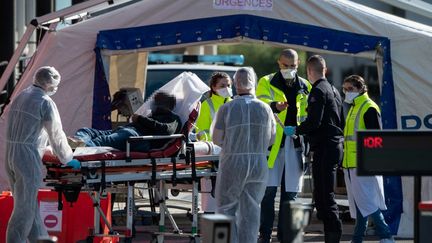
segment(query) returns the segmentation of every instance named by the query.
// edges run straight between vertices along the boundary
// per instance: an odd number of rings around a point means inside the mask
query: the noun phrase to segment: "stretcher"
[[[75,156],[81,163],[81,170],[62,167],[57,158],[47,152],[42,159],[47,169],[46,183],[57,191],[59,195],[64,194],[67,202],[75,202],[80,191],[88,191],[93,200],[95,208],[95,228],[90,237],[105,236],[99,232],[100,217],[110,230],[110,236],[125,238],[125,242],[133,240],[133,219],[135,204],[134,187],[136,183],[147,183],[153,188],[159,201],[155,204],[159,205],[159,232],[154,232],[153,242],[163,242],[166,235],[184,237],[188,237],[193,243],[199,239],[198,230],[198,185],[200,178],[215,178],[216,174],[215,163],[218,159],[218,155],[205,155],[197,153],[196,149],[203,151],[201,142],[200,146],[195,143],[188,143],[188,134],[198,114],[199,105],[190,115],[182,130],[182,134],[162,136],[148,136],[132,137],[128,139],[126,152],[116,151],[94,154],[90,154]],[[191,234],[185,234],[178,227],[170,213],[165,201],[168,187],[186,183],[192,189],[192,202],[191,209],[192,217]],[[122,234],[117,234],[112,228],[99,206],[99,198],[107,193],[126,193],[126,231]],[[164,148],[143,153],[130,151],[130,144],[139,141],[153,139],[172,139]],[[165,220],[166,216],[170,220],[174,229],[172,233],[165,231]],[[59,196],[59,209],[63,205]]]

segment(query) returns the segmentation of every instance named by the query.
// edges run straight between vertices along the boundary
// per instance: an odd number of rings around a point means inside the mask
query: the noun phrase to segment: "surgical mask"
[[[51,90],[47,91],[46,90],[46,94],[49,96],[52,96],[53,95],[57,92],[58,88],[57,85],[56,87],[52,87],[48,88]]]
[[[226,87],[224,88],[223,88],[216,90],[216,93],[220,96],[226,98],[232,97],[233,93],[232,95],[232,89],[230,87]]]
[[[281,69],[280,71],[284,79],[294,79],[296,75],[297,71],[296,69]]]
[[[344,102],[349,103],[347,104],[352,104],[354,99],[359,95],[359,92],[346,92],[345,94],[345,98]]]

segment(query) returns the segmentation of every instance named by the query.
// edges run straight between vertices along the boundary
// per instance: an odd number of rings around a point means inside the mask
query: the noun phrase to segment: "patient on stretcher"
[[[143,116],[135,114],[132,117],[132,122],[124,126],[119,127],[114,130],[100,130],[92,128],[82,128],[77,131],[72,139],[72,142],[83,142],[87,147],[102,146],[108,146],[122,151],[126,151],[126,143],[129,137],[134,136],[163,135],[170,135],[181,132],[182,124],[179,116],[173,112],[173,110],[176,104],[176,97],[161,91],[154,95],[153,102],[151,106],[151,114],[148,116]],[[141,141],[136,143],[132,143],[130,149],[137,152],[146,152],[152,149],[157,149],[163,147],[170,139],[161,139],[157,140]]]

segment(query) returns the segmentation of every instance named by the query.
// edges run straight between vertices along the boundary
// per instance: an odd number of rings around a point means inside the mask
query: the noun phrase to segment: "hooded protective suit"
[[[276,130],[275,121],[271,109],[268,105],[250,94],[246,95],[236,96],[233,101],[225,104],[218,111],[214,122],[211,129],[213,142],[222,147],[216,185],[216,192],[217,212],[223,214],[237,218],[236,219],[233,242],[256,242],[258,232],[260,212],[259,206],[265,191],[268,173],[266,158],[269,146],[273,143]],[[239,86],[244,87],[253,92],[253,87],[247,86],[247,78],[244,84],[234,81],[238,92]],[[242,72],[241,69],[237,72]]]
[[[27,237],[31,242],[36,242],[38,237],[48,235],[40,216],[37,197],[38,190],[42,183],[43,175],[41,156],[47,144],[48,138],[53,151],[64,164],[72,160],[73,154],[63,130],[59,114],[56,106],[52,99],[47,95],[47,86],[43,87],[40,83],[35,82],[35,86],[31,86],[21,92],[15,99],[11,105],[7,122],[6,161],[6,170],[9,178],[14,199],[14,208],[8,224],[7,235],[7,243],[23,243],[27,241]],[[58,82],[49,86],[54,90]]]

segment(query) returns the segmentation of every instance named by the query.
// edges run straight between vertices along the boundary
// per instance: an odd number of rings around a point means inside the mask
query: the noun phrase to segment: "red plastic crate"
[[[12,212],[13,206],[13,200],[10,192],[2,192],[0,195],[0,242],[5,242],[6,231],[7,227],[8,221]]]
[[[57,207],[58,203],[58,192],[47,190],[40,190],[38,196],[41,216],[50,235],[54,235],[58,237],[58,243],[74,243],[80,240],[85,240],[94,227],[94,212],[93,203],[88,193],[81,192],[76,203],[75,201],[72,205],[65,200],[63,195],[63,210],[58,211]],[[4,241],[1,239],[5,239],[5,235],[8,221],[10,217],[13,207],[13,198],[9,192],[3,192],[0,196],[0,243]],[[103,211],[106,215],[108,220],[111,221],[111,198],[109,194],[106,199],[102,199],[100,203]],[[117,239],[112,240],[107,237],[102,238],[98,237],[95,237],[94,242],[117,242]],[[108,228],[101,221],[104,233],[108,233]]]

